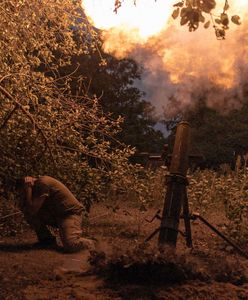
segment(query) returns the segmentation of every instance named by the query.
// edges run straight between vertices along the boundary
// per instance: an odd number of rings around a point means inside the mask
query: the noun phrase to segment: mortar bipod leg
[[[149,241],[160,231],[160,227],[159,227],[153,231],[144,241],[145,243]]]
[[[193,213],[191,216],[191,219],[196,220],[194,219],[198,219],[202,222],[214,232],[224,240],[235,249],[241,255],[247,259],[248,259],[248,254],[245,252],[233,242],[217,229],[211,224],[203,217],[201,216],[197,213]]]

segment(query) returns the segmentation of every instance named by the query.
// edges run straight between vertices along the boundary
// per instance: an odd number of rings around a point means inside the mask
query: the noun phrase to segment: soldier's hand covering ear
[[[26,176],[24,179],[25,185],[32,186],[34,185],[35,180],[36,179],[30,176]]]

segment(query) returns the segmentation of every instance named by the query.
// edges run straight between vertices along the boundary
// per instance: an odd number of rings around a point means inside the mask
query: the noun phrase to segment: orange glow
[[[180,85],[187,86],[187,90],[194,89],[197,81],[202,80],[202,82],[214,82],[225,89],[238,88],[242,79],[240,68],[241,70],[248,62],[248,43],[247,39],[248,33],[248,4],[247,0],[229,0],[230,9],[227,12],[230,17],[233,15],[240,15],[242,24],[241,26],[234,25],[230,20],[230,29],[226,31],[227,38],[223,42],[216,39],[214,30],[212,26],[205,30],[201,23],[199,29],[192,33],[189,32],[187,26],[180,26],[178,20],[174,20],[170,17],[174,8],[173,4],[180,1],[172,0],[137,0],[137,6],[133,6],[133,0],[125,0],[116,15],[113,11],[114,7],[114,0],[84,0],[82,3],[86,13],[96,27],[103,29],[104,50],[120,58],[127,56],[134,58],[153,74],[164,71],[164,76],[161,80],[160,87],[166,89],[169,85]],[[223,10],[224,1],[217,1],[218,4],[213,15],[215,19]],[[210,15],[205,15],[206,21],[211,20]],[[164,77],[167,80],[163,87]]]
[[[120,32],[135,32],[135,34],[140,40],[144,41],[149,37],[158,34],[166,25],[170,17],[172,4],[175,0],[157,0],[156,2],[152,0],[138,0],[135,6],[133,0],[125,0],[122,4],[117,13],[114,12],[114,0],[83,0],[82,4],[88,17],[89,17],[94,25],[98,28],[108,30],[119,28]]]

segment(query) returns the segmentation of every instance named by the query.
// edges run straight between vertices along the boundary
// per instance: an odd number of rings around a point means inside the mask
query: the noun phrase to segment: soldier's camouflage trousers
[[[55,238],[47,227],[50,226],[58,228],[61,240],[63,247],[66,252],[75,252],[79,251],[83,249],[88,249],[93,250],[95,245],[94,241],[87,239],[82,237],[82,214],[72,214],[60,219],[55,220],[55,218],[53,218],[48,214],[45,211],[34,216],[29,216],[31,215],[24,214],[26,220],[35,231],[40,242],[51,240],[55,240]]]

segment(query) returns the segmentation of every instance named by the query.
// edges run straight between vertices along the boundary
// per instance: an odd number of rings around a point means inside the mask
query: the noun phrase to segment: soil
[[[184,238],[179,235],[176,253],[170,254],[165,251],[164,258],[157,258],[156,246],[157,242],[157,235],[147,244],[148,250],[137,252],[138,247],[144,240],[159,224],[159,220],[149,223],[144,220],[153,216],[157,209],[152,208],[147,211],[141,211],[137,208],[128,206],[114,209],[109,209],[97,204],[92,210],[88,221],[83,222],[84,233],[85,237],[94,237],[99,241],[97,252],[90,253],[86,250],[76,254],[66,254],[59,249],[39,249],[32,246],[37,241],[34,233],[27,228],[21,232],[17,230],[10,231],[11,236],[0,236],[0,299],[7,300],[39,300],[52,299],[65,300],[70,299],[101,300],[110,299],[175,300],[194,299],[243,300],[248,299],[248,260],[240,256],[230,247],[225,244],[212,232],[200,222],[192,222],[192,230],[194,246],[193,250],[186,247]],[[208,217],[209,221],[218,227],[226,221],[217,213],[212,212]],[[99,255],[104,258],[100,262],[96,259]],[[248,253],[248,245],[244,245],[244,250]]]

